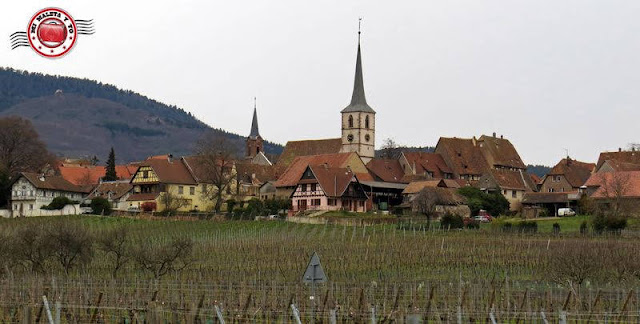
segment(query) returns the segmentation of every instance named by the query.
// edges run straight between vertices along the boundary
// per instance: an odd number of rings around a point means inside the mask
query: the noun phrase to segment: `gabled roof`
[[[296,157],[286,170],[278,179],[276,182],[276,187],[288,187],[295,186],[298,182],[306,169],[310,165],[326,165],[331,168],[342,168],[346,167],[350,157],[355,153],[343,153],[302,156]]]
[[[151,167],[157,176],[160,183],[177,184],[197,184],[197,182],[190,172],[188,168],[183,161],[185,159],[175,159],[169,158],[163,159],[157,158],[153,158],[140,162],[140,167],[144,167],[146,166]]]
[[[591,196],[592,198],[601,199],[612,198],[619,195],[624,198],[640,198],[640,171],[621,171],[617,172],[604,172],[592,174],[585,184],[587,187],[598,188]]]
[[[596,165],[592,163],[587,163],[575,160],[568,158],[564,158],[549,171],[545,177],[557,175],[563,175],[572,187],[577,188],[581,187],[590,177],[592,172]]]
[[[278,160],[277,165],[289,166],[297,156],[304,156],[339,153],[342,147],[342,142],[341,138],[335,138],[333,139],[311,140],[291,141],[287,142],[283,151]]]
[[[500,169],[492,169],[482,177],[478,185],[481,187],[487,187],[492,188],[489,179],[493,179],[496,185],[503,189],[510,189],[530,191],[534,191],[536,188],[528,174],[520,170],[516,171]]]
[[[40,189],[63,191],[68,192],[85,193],[89,193],[93,187],[89,185],[85,186],[76,185],[71,183],[60,176],[43,176],[37,173],[33,173],[23,172],[19,178],[18,176],[14,182],[23,177],[32,184],[35,188]]]
[[[616,160],[606,160],[602,165],[601,167],[605,165],[609,165],[612,170],[615,171],[640,171],[640,164],[629,163],[627,162],[623,162]]]
[[[541,178],[535,174],[531,173],[529,175],[533,183],[537,185],[542,183],[542,178]]]
[[[425,152],[402,152],[407,161],[412,168],[415,166],[415,173],[418,175],[423,174],[427,171],[433,174],[433,178],[444,178],[444,173],[454,173],[451,169],[445,162],[441,155],[437,153]]]
[[[354,86],[352,96],[351,103],[341,111],[341,113],[358,112],[376,113],[366,102],[363,80],[361,52],[360,42],[358,40],[357,54],[355,75],[354,82]]]
[[[111,199],[119,199],[127,193],[133,189],[133,185],[127,182],[115,181],[117,182],[104,182],[98,185],[91,193],[88,197],[88,199],[92,199],[96,197],[103,197],[108,196],[108,192],[112,192]]]
[[[325,193],[326,196],[331,197],[339,197],[343,195],[349,184],[353,181],[357,182],[357,178],[354,173],[346,168],[339,168],[329,167],[325,165],[311,165],[309,166],[320,186]]]
[[[494,166],[501,166],[522,169],[526,169],[526,166],[520,157],[516,149],[509,140],[501,137],[498,137],[482,135],[478,140],[478,145],[483,153],[491,157],[492,157]]]
[[[450,138],[441,137],[436,147],[436,152],[446,155],[445,161],[448,158],[449,165],[453,171],[459,175],[470,174],[477,175],[481,175],[490,168],[482,153],[478,147],[474,143],[472,139]]]
[[[435,196],[438,205],[459,205],[466,204],[467,200],[464,196],[460,195],[457,191],[457,189],[452,188],[434,187],[426,186],[415,192],[416,195],[411,196],[411,202],[417,197],[419,192],[423,190],[427,191]],[[402,193],[405,194],[405,192]]]
[[[369,161],[366,166],[369,171],[377,178],[385,182],[403,183],[404,172],[402,167],[400,163],[397,159],[392,159],[374,158]]]
[[[256,180],[256,184],[261,184],[270,181],[276,180],[275,167],[271,165],[264,165],[254,164],[246,162],[237,162],[236,165],[236,170],[238,177],[245,180],[249,179]]]
[[[607,160],[615,160],[619,162],[619,163],[623,163],[640,164],[640,151],[635,151],[634,150],[630,151],[605,152],[600,153],[598,161],[596,167],[596,171],[600,169],[603,163]]]

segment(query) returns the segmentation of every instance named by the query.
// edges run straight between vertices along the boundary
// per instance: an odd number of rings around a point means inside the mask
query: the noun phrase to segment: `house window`
[[[517,191],[516,190],[512,190],[512,198],[517,198]]]
[[[360,201],[359,204],[360,207],[364,207],[365,203],[364,201]]]
[[[316,191],[317,187],[317,185],[315,184],[311,184],[311,191],[314,192]]]
[[[353,128],[353,117],[351,114],[348,118],[348,126],[349,128]]]
[[[561,176],[559,175],[557,175],[553,177],[554,182],[560,182],[561,180]]]
[[[307,186],[306,184],[302,184],[301,187],[301,192],[306,192],[307,190]]]
[[[205,193],[207,192],[207,184],[203,184],[202,187],[202,192]]]
[[[548,191],[549,193],[553,193],[554,191],[554,189],[553,188],[549,188]]]
[[[321,200],[319,199],[312,199],[311,201],[311,205],[314,206],[320,206],[321,204]]]
[[[190,187],[190,195],[195,195],[195,187]]]
[[[179,186],[178,189],[178,194],[183,194],[184,190],[184,187],[183,186]]]
[[[503,195],[507,195],[507,190],[503,190]]]
[[[331,206],[336,206],[336,199],[328,199],[328,205]]]
[[[33,204],[30,204],[29,206],[29,210],[33,210]]]
[[[143,178],[148,178],[149,176],[149,171],[143,171]]]

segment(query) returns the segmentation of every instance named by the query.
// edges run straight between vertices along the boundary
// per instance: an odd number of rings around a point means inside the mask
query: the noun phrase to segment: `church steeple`
[[[263,152],[263,140],[259,133],[258,125],[257,112],[256,98],[254,96],[254,107],[253,116],[250,134],[247,138],[246,143],[247,150],[246,151],[246,156],[250,158],[255,157],[258,153]]]
[[[249,136],[253,138],[256,138],[260,136],[258,127],[257,110],[256,99],[254,96],[254,109],[252,122],[250,134]]]
[[[354,83],[351,103],[341,111],[342,119],[342,145],[341,152],[356,152],[366,164],[375,156],[375,119],[376,113],[368,104],[366,100],[364,88],[362,64],[360,38],[360,25],[361,19],[359,19],[358,40],[356,64]]]
[[[351,102],[348,106],[340,112],[364,112],[375,113],[375,111],[367,104],[365,94],[363,80],[362,62],[361,55],[360,35],[361,33],[359,26],[358,35],[358,39],[357,54],[354,84]]]

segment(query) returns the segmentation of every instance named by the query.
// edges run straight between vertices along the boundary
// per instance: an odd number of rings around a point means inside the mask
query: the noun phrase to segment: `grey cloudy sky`
[[[19,69],[93,79],[118,86],[185,109],[212,126],[245,135],[249,134],[253,100],[257,96],[261,136],[268,140],[284,144],[287,140],[339,137],[340,129],[339,111],[350,102],[356,52],[357,17],[364,16],[362,45],[365,85],[369,104],[377,111],[377,145],[388,136],[405,145],[435,145],[440,136],[465,137],[496,132],[510,138],[526,163],[555,164],[568,150],[574,158],[595,162],[600,151],[616,149],[638,141],[640,90],[640,1],[598,0],[546,0],[514,1],[474,0],[444,1],[319,0],[163,1],[91,1],[81,0],[49,1],[33,0],[4,2],[0,31],[7,36],[5,46],[0,46],[0,65]],[[24,28],[35,11],[50,6],[60,6],[77,19],[94,19],[97,32],[91,36],[80,36],[74,50],[60,60],[44,59],[27,47],[10,51],[8,35]]]

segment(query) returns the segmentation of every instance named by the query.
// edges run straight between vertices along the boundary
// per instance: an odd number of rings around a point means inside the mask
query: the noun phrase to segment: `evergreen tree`
[[[112,147],[110,152],[109,155],[106,166],[106,173],[103,179],[105,181],[116,181],[117,179],[116,168],[115,159],[115,155],[113,147]]]

